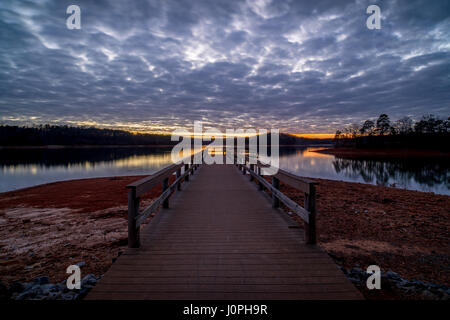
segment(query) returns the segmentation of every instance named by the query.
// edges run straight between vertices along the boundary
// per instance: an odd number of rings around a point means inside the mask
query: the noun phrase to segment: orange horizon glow
[[[141,127],[137,125],[131,126],[129,124],[117,125],[109,125],[101,124],[94,122],[76,122],[72,123],[76,125],[87,126],[93,126],[97,128],[104,129],[122,130],[136,135],[141,134],[171,135],[172,133],[171,128],[173,131],[176,127],[169,127],[169,129],[162,129],[162,127],[151,129],[141,129]],[[336,137],[334,133],[299,133],[279,132],[281,133],[288,134],[296,137],[314,139],[328,139]],[[181,136],[194,136],[191,131],[185,130],[187,131],[181,133]],[[229,135],[235,137],[250,136],[245,133],[243,134],[237,134]],[[198,137],[211,138],[211,136],[203,134],[203,135]],[[229,136],[224,132],[222,135],[223,138]]]
[[[336,134],[328,133],[309,133],[303,134],[285,133],[296,137],[297,137],[313,139],[327,139],[334,138]],[[171,132],[163,131],[137,131],[125,130],[127,131],[134,134],[154,134],[167,135],[171,135]],[[180,134],[183,136],[189,136],[194,137],[194,136],[191,132],[185,131],[187,132]],[[236,134],[232,135],[229,135],[234,137],[243,136],[248,136],[248,134]],[[197,138],[206,137],[212,138],[211,137],[207,135],[202,135],[204,136],[197,136],[199,137]],[[222,136],[224,138],[228,136],[226,133],[223,133]]]
[[[335,134],[333,133],[308,133],[304,134],[290,134],[297,137],[315,139],[327,139],[334,138]]]

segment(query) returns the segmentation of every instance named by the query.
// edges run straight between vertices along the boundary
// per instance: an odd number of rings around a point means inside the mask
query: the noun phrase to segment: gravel
[[[0,282],[0,296],[5,299],[20,300],[80,300],[84,298],[90,290],[94,287],[101,277],[98,277],[93,274],[89,274],[81,279],[81,289],[77,289],[69,290],[66,285],[66,280],[59,283],[49,283],[49,276],[41,276],[37,277],[31,282],[14,282],[7,290]]]
[[[383,288],[394,288],[408,295],[411,295],[415,297],[421,297],[427,300],[450,300],[450,288],[444,285],[416,280],[408,280],[403,278],[397,273],[389,270],[385,273],[381,272],[381,291]],[[365,286],[367,279],[371,274],[360,268],[356,267],[349,270],[341,267],[341,269],[351,282],[357,285]]]

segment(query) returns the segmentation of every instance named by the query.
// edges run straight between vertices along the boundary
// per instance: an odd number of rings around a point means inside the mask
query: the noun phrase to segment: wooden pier
[[[315,244],[315,188],[314,183],[282,171],[274,177],[271,185],[259,173],[260,165],[203,165],[173,165],[148,178],[139,181],[129,186],[129,248],[117,260],[87,297],[89,300],[104,299],[279,299],[362,299],[361,295],[338,268],[329,256]],[[279,179],[305,191],[306,199],[305,209],[278,191]],[[139,212],[139,196],[160,182],[163,186],[163,193],[149,208]],[[280,200],[292,211],[304,218],[306,234],[279,208]],[[138,232],[140,223],[159,207],[161,208],[146,227]],[[169,177],[176,174],[176,181],[169,185]],[[259,189],[270,189],[272,198],[266,193]]]

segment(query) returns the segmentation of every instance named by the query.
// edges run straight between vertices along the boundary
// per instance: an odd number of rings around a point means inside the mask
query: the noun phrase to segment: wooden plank
[[[275,284],[271,285],[265,284],[218,284],[214,283],[204,284],[158,284],[156,283],[151,286],[147,284],[138,283],[130,284],[114,284],[104,283],[100,291],[106,292],[111,291],[130,291],[138,294],[145,293],[192,292],[205,292],[212,293],[216,292],[237,293],[241,292],[250,293],[276,292],[280,293],[326,293],[327,291],[338,292],[347,292],[350,290],[341,284],[325,284],[321,283],[305,284],[300,285],[296,284]]]
[[[87,299],[302,299],[361,299],[360,295],[324,251],[314,245],[306,246],[303,238],[304,232],[300,229],[291,229],[286,221],[249,179],[232,165],[203,166],[192,176],[187,187],[171,196],[170,208],[159,210],[142,231],[141,248],[128,250],[122,254],[90,293]]]
[[[130,285],[139,284],[149,285],[158,284],[204,284],[213,283],[219,285],[225,284],[234,285],[246,284],[261,285],[270,285],[281,284],[288,285],[335,284],[346,285],[345,279],[338,277],[321,276],[311,277],[278,277],[259,279],[261,278],[235,277],[199,277],[195,278],[187,277],[177,277],[176,275],[172,277],[148,277],[144,276],[140,277],[133,277],[119,276],[106,278],[101,281],[105,284],[118,285],[126,284]]]
[[[228,293],[206,292],[200,293],[196,292],[180,293],[175,292],[165,293],[145,293],[123,292],[100,292],[96,294],[95,299],[104,300],[346,300],[355,299],[354,291],[344,292],[331,292],[331,291],[316,293],[286,293],[280,294],[276,292],[241,293],[241,292]]]

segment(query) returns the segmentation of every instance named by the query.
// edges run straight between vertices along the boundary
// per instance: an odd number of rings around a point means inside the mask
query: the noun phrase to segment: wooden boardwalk
[[[361,295],[338,268],[327,254],[315,245],[305,245],[302,229],[296,228],[289,218],[273,208],[268,196],[258,190],[257,186],[232,165],[202,165],[182,189],[171,197],[170,208],[160,210],[148,225],[141,232],[141,248],[127,248],[86,298],[91,299],[361,299]]]

